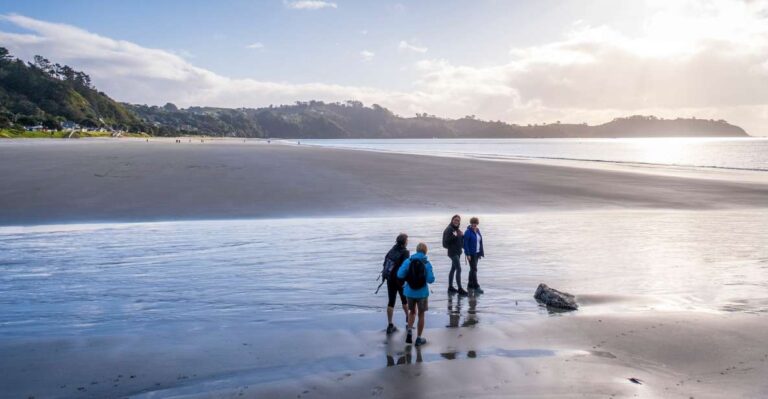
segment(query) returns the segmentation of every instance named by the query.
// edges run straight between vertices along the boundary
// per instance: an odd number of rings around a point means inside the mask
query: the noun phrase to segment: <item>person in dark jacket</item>
[[[447,254],[451,261],[451,268],[449,274],[448,294],[458,293],[460,296],[469,294],[461,287],[461,258],[463,246],[463,234],[460,228],[461,218],[459,215],[453,215],[451,222],[446,228],[443,233],[442,242],[443,247],[447,250]],[[455,275],[456,287],[453,286],[454,277]]]
[[[463,241],[463,249],[470,267],[469,277],[467,285],[468,290],[472,291],[476,294],[481,294],[485,291],[481,289],[477,279],[477,274],[478,262],[480,258],[484,257],[483,238],[478,227],[479,223],[479,219],[473,216],[470,220],[470,224],[465,231]]]
[[[393,323],[394,306],[399,293],[399,295],[406,320],[407,322],[409,313],[407,305],[407,300],[404,294],[403,287],[403,282],[398,278],[397,274],[400,267],[405,260],[409,259],[410,254],[407,248],[408,238],[407,234],[402,233],[397,236],[395,245],[389,251],[386,256],[385,261],[390,260],[393,264],[392,270],[386,278],[388,295],[387,316],[388,322],[387,333],[388,335],[398,330]]]

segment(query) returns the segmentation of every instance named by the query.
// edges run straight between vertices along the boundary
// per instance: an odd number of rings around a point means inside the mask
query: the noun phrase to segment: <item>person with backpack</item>
[[[473,216],[470,220],[470,224],[465,231],[463,241],[463,249],[470,267],[469,277],[467,287],[470,291],[474,291],[475,294],[481,294],[485,291],[481,289],[477,279],[477,274],[478,262],[480,258],[484,257],[483,241],[482,236],[478,227],[479,223],[479,219]]]
[[[469,294],[461,287],[461,258],[463,247],[463,234],[460,228],[461,217],[458,215],[454,215],[449,224],[444,231],[442,241],[443,248],[447,249],[447,254],[451,261],[451,268],[449,274],[449,279],[448,294],[457,294],[464,296]],[[455,276],[456,288],[453,285],[454,276]]]
[[[397,274],[398,278],[405,280],[404,292],[407,299],[407,304],[409,312],[407,333],[406,338],[406,343],[412,343],[413,326],[418,311],[418,317],[417,338],[415,342],[415,346],[420,346],[426,343],[426,339],[422,338],[425,322],[425,313],[428,309],[429,284],[434,283],[435,279],[432,266],[427,257],[427,245],[421,241],[416,248],[417,252],[405,261],[401,266]]]
[[[387,314],[388,326],[386,331],[388,335],[398,330],[393,323],[394,308],[398,293],[399,294],[406,320],[408,320],[408,314],[407,301],[404,292],[403,283],[398,277],[398,271],[402,264],[409,258],[410,254],[407,248],[408,238],[407,234],[402,233],[397,236],[395,245],[386,254],[382,268],[381,278],[386,281],[388,296]]]

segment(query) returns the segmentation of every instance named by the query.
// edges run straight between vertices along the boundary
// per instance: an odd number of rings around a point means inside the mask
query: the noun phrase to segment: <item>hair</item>
[[[424,254],[427,254],[428,249],[426,244],[423,242],[419,242],[416,248],[417,252],[420,252]]]
[[[401,233],[397,236],[396,241],[396,242],[398,245],[405,246],[408,238],[408,235],[404,233]]]
[[[452,224],[454,220],[454,219],[458,218],[461,219],[461,216],[457,214],[453,216],[452,215],[451,222]]]
[[[470,220],[470,224],[479,224],[479,219],[476,217],[472,217]]]

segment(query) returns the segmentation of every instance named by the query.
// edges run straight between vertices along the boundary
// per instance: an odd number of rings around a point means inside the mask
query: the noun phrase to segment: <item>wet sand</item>
[[[713,209],[763,207],[768,201],[768,185],[540,165],[380,153],[234,141],[178,144],[170,140],[154,142],[105,140],[75,141],[22,140],[0,142],[0,225],[33,224],[103,221],[132,221],[353,215],[392,215],[442,213],[499,213],[531,210],[657,208],[684,209]]]
[[[714,312],[615,312],[609,304],[626,298],[593,295],[581,297],[583,309],[573,314],[478,322],[467,315],[454,327],[448,328],[436,316],[427,321],[428,345],[419,349],[404,345],[402,331],[387,339],[380,328],[383,313],[344,314],[333,320],[316,319],[312,314],[298,312],[295,322],[276,325],[255,323],[219,326],[169,323],[155,329],[98,336],[57,336],[4,339],[0,342],[0,397],[276,398],[450,397],[648,397],[653,398],[768,397],[768,338],[765,314]],[[652,208],[695,209],[762,208],[768,203],[768,189],[765,185],[560,167],[248,143],[184,144],[106,141],[1,143],[0,147],[0,225],[70,222],[427,213],[544,211],[554,209],[633,209]]]
[[[0,365],[0,386],[7,397],[115,397],[160,398],[313,398],[416,397],[431,398],[510,397],[574,397],[755,398],[768,396],[768,339],[763,316],[740,314],[718,315],[690,312],[618,315],[561,315],[511,323],[478,324],[445,329],[435,325],[427,329],[428,344],[420,348],[404,344],[402,331],[388,338],[377,329],[350,330],[342,324],[325,329],[316,324],[295,325],[277,334],[254,326],[223,327],[211,330],[154,331],[139,335],[42,340],[0,345],[4,357]]]

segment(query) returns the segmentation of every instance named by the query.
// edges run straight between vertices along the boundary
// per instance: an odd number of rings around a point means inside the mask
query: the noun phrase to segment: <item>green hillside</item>
[[[64,65],[54,64],[39,55],[35,57],[34,62],[28,63],[13,58],[5,48],[0,47],[0,128],[41,125],[51,130],[59,130],[67,120],[88,128],[103,127],[131,131],[142,131],[145,126],[137,116],[125,107],[94,88],[88,75]]]
[[[102,128],[127,132],[143,132],[157,136],[200,135],[232,137],[319,138],[548,138],[569,137],[648,137],[701,136],[747,136],[743,129],[723,121],[678,118],[666,120],[650,116],[633,116],[598,125],[556,123],[524,126],[496,121],[485,121],[469,116],[459,119],[447,119],[420,113],[413,117],[402,117],[379,105],[365,106],[360,102],[327,103],[320,101],[297,102],[293,104],[260,108],[236,108],[190,107],[182,110],[170,103],[163,106],[135,105],[116,102],[93,86],[88,75],[65,65],[54,64],[40,56],[35,56],[33,62],[26,63],[11,56],[5,48],[0,47],[0,137],[62,137],[62,133],[23,132],[22,127],[41,125],[50,130],[61,130],[64,124],[77,124],[86,128]]]

